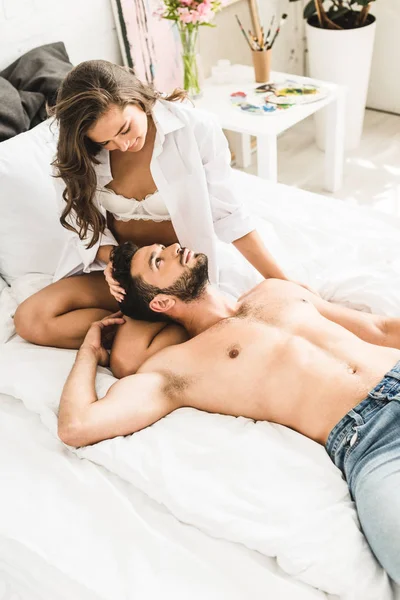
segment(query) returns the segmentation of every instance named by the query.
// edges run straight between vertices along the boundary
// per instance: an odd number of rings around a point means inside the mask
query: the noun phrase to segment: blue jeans
[[[342,472],[348,484],[353,500],[355,501],[361,526],[372,550],[383,567],[394,581],[400,584],[400,360],[395,366],[368,395],[364,400],[346,414],[330,433],[325,446],[328,454],[334,463]]]

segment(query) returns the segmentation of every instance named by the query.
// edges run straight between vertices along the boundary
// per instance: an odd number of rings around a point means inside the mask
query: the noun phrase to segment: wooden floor
[[[278,181],[294,187],[298,187],[340,199],[351,204],[366,205],[400,217],[400,116],[367,110],[365,116],[363,137],[359,149],[346,154],[344,169],[343,186],[338,192],[331,194],[322,189],[324,155],[316,146],[314,140],[314,123],[312,117],[296,125],[281,135],[278,141]],[[254,151],[251,166],[244,171],[256,174],[256,155]]]

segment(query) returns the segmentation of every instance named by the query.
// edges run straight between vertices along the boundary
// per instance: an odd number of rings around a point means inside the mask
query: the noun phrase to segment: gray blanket
[[[31,128],[47,118],[46,109],[46,102],[51,106],[55,101],[57,90],[62,80],[72,67],[63,42],[58,42],[36,48],[24,54],[0,73],[0,142],[5,140]]]

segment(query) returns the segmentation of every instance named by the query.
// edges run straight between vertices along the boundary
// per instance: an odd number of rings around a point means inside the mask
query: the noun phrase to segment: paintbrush
[[[267,45],[269,44],[269,40],[271,33],[273,24],[275,19],[275,15],[273,15],[270,24],[270,26],[267,33],[265,40],[265,44]]]
[[[279,25],[275,33],[269,46],[268,45],[268,49],[271,49],[281,29],[281,28],[285,22],[285,19],[286,21],[288,15],[287,14],[283,14],[280,21]]]
[[[250,41],[236,13],[235,16],[239,26],[242,33],[245,38],[248,45],[251,50],[254,50]]]
[[[260,47],[260,49],[263,49],[264,45],[264,28],[265,27],[261,26],[260,33],[260,37],[258,41],[258,43]]]
[[[262,49],[260,44],[256,37],[252,32],[251,30],[248,30],[249,38],[252,44],[253,48],[253,49],[260,50]]]

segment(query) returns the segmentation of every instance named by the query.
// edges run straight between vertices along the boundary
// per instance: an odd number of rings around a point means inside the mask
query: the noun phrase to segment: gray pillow
[[[18,90],[13,87],[12,84],[2,77],[0,77],[0,141],[3,141],[21,132],[25,131],[29,128],[30,120],[23,107]],[[39,108],[39,110],[43,100],[43,96],[42,96]]]
[[[58,88],[62,80],[72,67],[63,42],[58,42],[35,48],[24,54],[0,73],[0,142],[31,128],[47,118],[46,111],[46,101],[50,106],[54,104]]]

